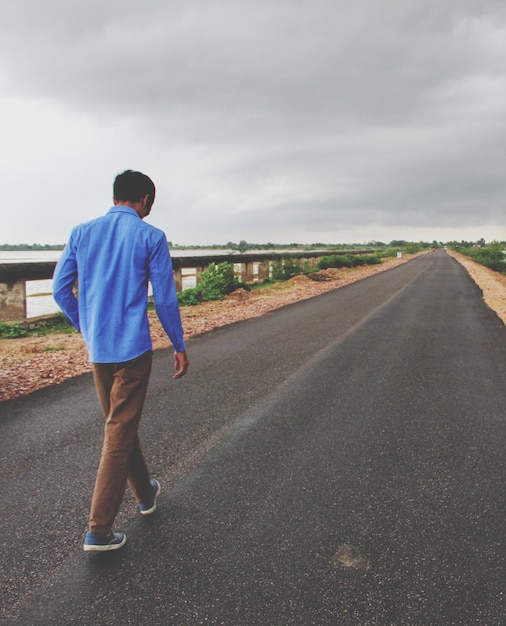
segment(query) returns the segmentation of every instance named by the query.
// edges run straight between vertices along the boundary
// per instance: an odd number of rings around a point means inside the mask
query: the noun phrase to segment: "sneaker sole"
[[[149,515],[155,512],[157,505],[156,501],[160,493],[161,487],[160,489],[160,485],[157,480],[156,482],[157,486],[157,491],[154,498],[154,502],[153,506],[149,509],[144,511],[140,509],[140,514],[144,516]]]
[[[126,542],[126,535],[123,535],[123,539],[120,543],[108,544],[104,545],[94,544],[83,544],[83,551],[94,551],[99,552],[117,550],[124,546]]]

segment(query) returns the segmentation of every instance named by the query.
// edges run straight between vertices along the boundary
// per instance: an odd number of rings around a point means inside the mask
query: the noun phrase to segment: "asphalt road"
[[[506,328],[483,302],[480,291],[457,261],[438,251],[344,288],[195,338],[189,345],[191,368],[186,379],[171,381],[172,359],[169,352],[157,352],[140,436],[152,471],[163,485],[158,510],[151,518],[139,518],[132,496],[126,495],[115,528],[127,532],[128,545],[116,553],[88,554],[81,549],[100,446],[102,422],[90,375],[84,376],[25,398],[0,404],[0,495],[3,505],[0,544],[0,623],[35,625],[219,625],[236,626],[505,625],[504,591],[506,586],[504,533],[505,503]]]

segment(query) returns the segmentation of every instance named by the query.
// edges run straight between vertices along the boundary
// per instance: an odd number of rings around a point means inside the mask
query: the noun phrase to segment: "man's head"
[[[122,173],[117,175],[114,182],[113,189],[114,203],[132,206],[137,210],[140,206],[144,214],[141,217],[148,215],[154,202],[156,190],[153,181],[146,175],[136,171],[131,170],[127,170]]]

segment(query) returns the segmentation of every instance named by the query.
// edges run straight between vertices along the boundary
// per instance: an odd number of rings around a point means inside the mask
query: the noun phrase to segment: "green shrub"
[[[59,313],[53,317],[33,322],[27,321],[25,325],[31,333],[39,336],[60,333],[64,333],[68,334],[77,332],[77,331],[62,313]]]
[[[371,255],[373,256],[368,256],[364,257],[365,263],[365,264],[370,265],[372,265],[381,264],[382,260],[375,255]]]
[[[181,305],[185,305],[192,306],[204,301],[220,300],[233,291],[241,287],[247,289],[249,287],[240,281],[235,277],[232,263],[223,262],[218,264],[211,264],[208,269],[202,272],[200,276],[200,281],[197,287],[184,290],[178,294],[178,300]]]
[[[318,269],[321,270],[331,268],[351,268],[364,265],[369,265],[380,264],[381,260],[375,255],[360,256],[347,254],[345,255],[333,255],[321,257],[318,263]]]
[[[287,258],[289,259],[281,259],[276,261],[272,266],[272,279],[276,281],[276,280],[285,281],[303,273],[299,262],[295,259]]]
[[[303,261],[301,269],[302,273],[306,275],[310,275],[316,271],[316,267],[308,260],[307,259]]]
[[[503,245],[496,241],[480,248],[456,248],[459,252],[469,257],[476,262],[489,268],[497,272],[506,273],[506,258]]]
[[[21,323],[13,323],[9,324],[5,323],[0,323],[0,338],[9,339],[13,339],[27,336],[29,333],[28,329]]]
[[[212,300],[221,299],[228,294],[240,287],[245,287],[235,276],[232,263],[222,262],[224,263],[214,264],[210,265],[208,269],[201,274],[199,286],[202,293],[203,300]]]
[[[393,248],[387,248],[389,249],[379,250],[375,252],[375,256],[379,259],[394,257],[396,257],[398,252],[401,251],[397,248],[395,249]]]
[[[200,289],[198,287],[186,289],[181,292],[177,293],[178,300],[180,305],[185,306],[193,306],[199,304],[202,300],[202,294]]]
[[[340,269],[341,268],[349,268],[354,266],[353,259],[350,255],[330,255],[328,256],[323,256],[319,261],[317,266],[319,270],[322,270],[332,268]]]
[[[63,314],[60,313],[52,317],[46,319],[28,320],[23,322],[7,323],[0,323],[0,338],[13,339],[29,336],[41,336],[53,334],[68,333],[66,334],[78,332],[70,323]]]

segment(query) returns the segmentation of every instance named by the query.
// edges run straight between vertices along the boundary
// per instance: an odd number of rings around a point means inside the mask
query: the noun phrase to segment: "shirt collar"
[[[137,212],[131,207],[123,205],[114,205],[109,209],[108,214],[113,213],[125,213],[133,215],[139,218],[140,220],[140,218]]]

